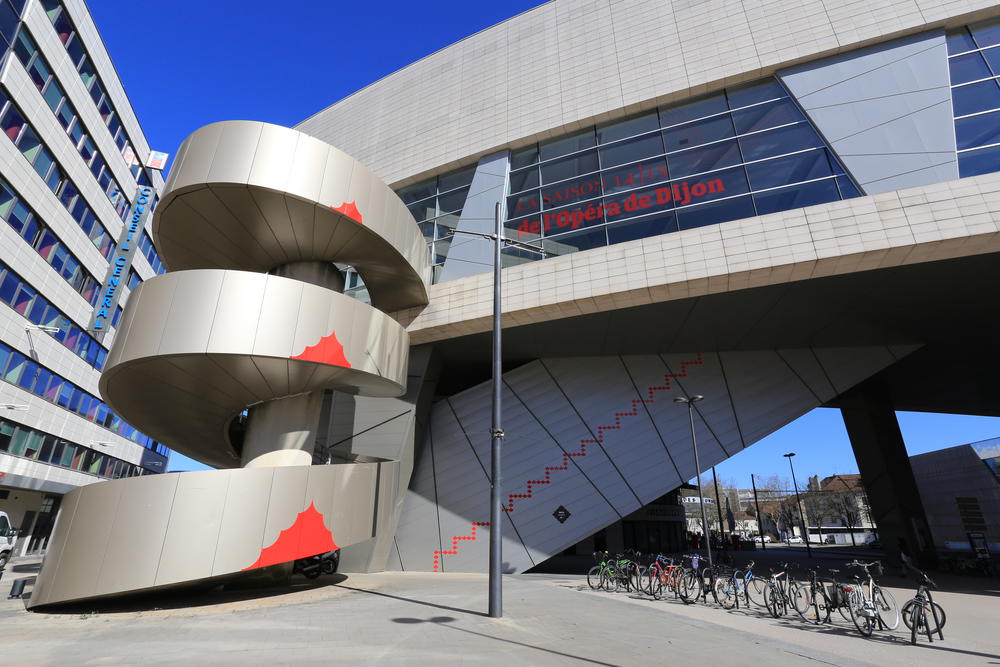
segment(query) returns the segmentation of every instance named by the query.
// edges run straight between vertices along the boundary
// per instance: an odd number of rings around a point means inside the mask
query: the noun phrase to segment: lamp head
[[[789,457],[787,458],[793,457],[797,454],[794,453],[787,453],[782,456],[787,457]]]

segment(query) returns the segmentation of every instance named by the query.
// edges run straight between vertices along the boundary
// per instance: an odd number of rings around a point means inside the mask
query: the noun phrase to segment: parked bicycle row
[[[822,575],[818,568],[801,568],[793,563],[783,563],[764,574],[755,570],[755,561],[750,561],[741,567],[718,565],[706,566],[699,554],[669,556],[660,554],[653,556],[630,552],[613,556],[605,552],[596,552],[594,565],[587,574],[588,585],[596,590],[636,592],[659,600],[668,596],[687,604],[714,603],[725,609],[761,607],[776,619],[794,613],[810,624],[832,623],[834,611],[846,622],[852,623],[862,636],[869,637],[876,631],[895,631],[902,621],[910,631],[912,644],[924,635],[931,643],[935,634],[942,640],[946,615],[940,605],[933,601],[930,590],[936,585],[925,573],[914,569],[919,584],[916,595],[900,608],[891,592],[878,584],[883,569],[880,561],[867,562],[853,561],[845,564],[845,569],[828,569]]]

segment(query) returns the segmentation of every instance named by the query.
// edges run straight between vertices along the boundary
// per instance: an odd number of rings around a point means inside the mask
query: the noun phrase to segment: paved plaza
[[[654,665],[658,664],[785,665],[959,665],[1000,664],[1000,642],[995,625],[1000,612],[1000,583],[950,577],[936,596],[948,613],[944,642],[911,646],[902,629],[866,640],[835,614],[832,626],[810,627],[796,617],[774,620],[760,610],[723,611],[719,607],[643,599],[639,596],[591,591],[581,575],[535,574],[505,576],[505,618],[496,620],[485,617],[487,578],[481,574],[382,573],[362,575],[335,575],[312,582],[296,578],[291,587],[270,590],[176,595],[100,608],[77,608],[56,613],[26,613],[21,600],[0,600],[0,652],[6,665],[145,664],[357,664]],[[900,603],[912,596],[910,587],[890,586]],[[5,596],[10,579],[5,576],[0,584]]]

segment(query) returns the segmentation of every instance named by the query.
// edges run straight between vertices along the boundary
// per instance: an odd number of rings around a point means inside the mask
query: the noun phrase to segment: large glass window
[[[1000,45],[1000,18],[952,30],[948,35],[948,46],[959,170],[961,178],[1000,171]]]
[[[860,195],[857,188],[804,115],[776,79],[767,79],[578,131],[512,151],[504,224],[511,237],[536,244],[553,255],[675,231]],[[439,178],[399,189],[398,195],[412,208],[432,249],[436,265],[444,262],[448,249],[432,221],[444,213]],[[503,253],[508,264],[540,259],[527,251],[508,247]]]

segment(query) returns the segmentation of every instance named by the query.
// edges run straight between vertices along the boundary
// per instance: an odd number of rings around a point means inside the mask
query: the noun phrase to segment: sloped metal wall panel
[[[536,360],[505,374],[503,467],[505,571],[524,571],[696,476],[686,407],[673,404],[674,396],[700,394],[707,398],[696,405],[695,421],[702,472],[894,362],[896,357],[884,346],[835,350],[774,350],[546,359]],[[404,570],[485,571],[488,563],[490,382],[485,382],[433,405],[430,445],[420,452],[395,541]],[[569,514],[562,523],[552,514],[562,506]]]
[[[637,502],[624,477],[613,461],[601,447],[583,442],[594,439],[592,433],[542,362],[538,361],[527,365],[509,374],[505,379],[523,404],[532,412],[543,437],[555,447],[561,446],[557,453],[554,449],[550,465],[561,465],[563,453],[568,454],[566,463],[576,467],[592,482],[600,480],[601,498],[616,515],[625,516]],[[518,480],[530,479],[527,475],[538,473],[538,468],[528,468]],[[523,487],[510,489],[515,493],[524,493]]]

